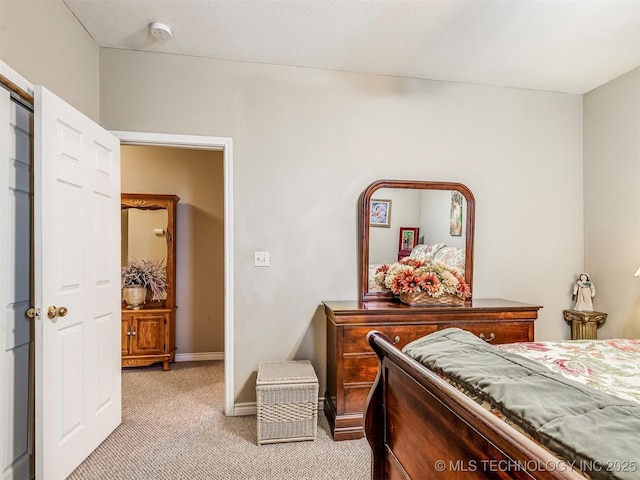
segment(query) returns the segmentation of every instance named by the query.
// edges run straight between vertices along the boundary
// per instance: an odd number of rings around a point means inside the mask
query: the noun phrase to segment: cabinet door
[[[122,356],[127,356],[130,352],[130,346],[131,330],[130,319],[123,315],[122,319],[121,336],[121,352]]]
[[[132,355],[150,355],[163,354],[165,351],[165,330],[165,316],[161,314],[153,315],[139,315],[134,316],[133,323],[131,350]]]

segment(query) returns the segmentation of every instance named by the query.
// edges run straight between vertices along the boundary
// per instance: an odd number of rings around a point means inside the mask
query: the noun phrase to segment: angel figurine
[[[581,273],[573,286],[573,296],[575,299],[575,303],[574,310],[579,311],[593,311],[592,299],[595,295],[595,286],[590,280],[588,273]]]

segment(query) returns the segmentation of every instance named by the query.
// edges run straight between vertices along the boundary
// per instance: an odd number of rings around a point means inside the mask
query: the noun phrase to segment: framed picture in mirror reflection
[[[370,226],[375,227],[383,227],[390,228],[391,200],[375,199],[371,199],[370,204]]]
[[[412,250],[418,244],[419,231],[419,227],[400,227],[399,240],[398,257],[399,260],[404,257],[410,255]]]
[[[463,210],[463,196],[460,192],[456,191],[452,191],[451,196],[450,230],[450,236],[462,236],[463,216],[462,212]]]

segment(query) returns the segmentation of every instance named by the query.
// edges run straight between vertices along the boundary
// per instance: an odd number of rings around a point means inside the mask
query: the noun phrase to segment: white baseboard
[[[224,360],[224,352],[200,352],[198,353],[184,353],[175,355],[175,362],[198,361],[221,360]]]
[[[257,402],[244,402],[234,404],[234,409],[233,416],[238,416],[257,415]],[[318,398],[318,411],[321,412],[323,408],[324,402],[324,397]]]
[[[234,409],[233,416],[257,415],[257,406],[256,402],[244,402],[242,403],[234,403]]]
[[[175,362],[197,361],[224,360],[224,352],[202,352],[198,353],[191,353],[175,354]],[[230,416],[240,416],[257,415],[257,404],[254,400],[253,402],[249,402],[235,403],[233,409],[233,414]],[[322,411],[324,403],[324,397],[318,397],[318,411]]]

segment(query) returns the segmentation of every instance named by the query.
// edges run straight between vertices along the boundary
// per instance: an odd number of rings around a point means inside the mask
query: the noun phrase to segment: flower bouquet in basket
[[[383,265],[376,270],[374,279],[377,285],[398,295],[401,301],[409,305],[420,305],[424,304],[439,305],[462,305],[466,299],[471,296],[471,290],[459,270],[439,262],[432,263],[409,257],[405,257],[398,262],[388,265]]]

